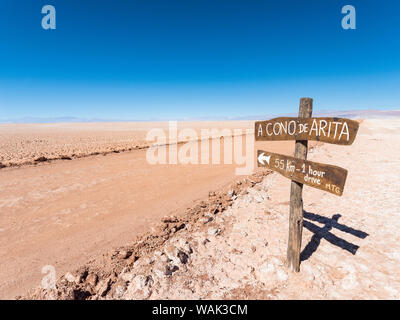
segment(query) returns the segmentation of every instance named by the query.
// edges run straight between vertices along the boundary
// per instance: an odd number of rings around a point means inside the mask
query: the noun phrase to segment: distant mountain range
[[[0,119],[0,123],[4,124],[19,123],[23,124],[34,123],[62,123],[85,122],[128,122],[143,121],[147,122],[152,121],[169,121],[166,119],[157,118],[144,120],[136,119],[115,119],[93,118],[65,117],[22,117],[24,118],[8,119]],[[400,110],[360,110],[340,111],[327,110],[323,111],[316,111],[312,116],[319,117],[335,117],[358,118],[366,119],[373,118],[400,117]],[[174,119],[172,120],[185,121],[218,121],[241,120],[261,120],[268,119],[280,116],[295,117],[297,113],[278,114],[272,113],[270,114],[235,117],[202,117],[188,118]]]
[[[313,117],[337,117],[354,118],[352,119],[359,118],[365,119],[372,118],[400,117],[400,110],[353,110],[345,111],[341,110],[337,111],[331,110],[323,110],[321,111],[317,111],[313,113]],[[259,120],[272,118],[280,116],[295,117],[297,116],[297,113],[288,113],[286,114],[279,114],[281,115],[273,114],[268,114],[259,116],[243,117],[235,118],[231,120]]]

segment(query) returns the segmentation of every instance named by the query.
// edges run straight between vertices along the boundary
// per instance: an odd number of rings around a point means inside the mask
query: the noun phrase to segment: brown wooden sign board
[[[329,165],[305,160],[261,150],[258,150],[257,161],[259,167],[266,167],[277,172],[286,177],[294,181],[322,190],[341,196],[342,195],[347,175],[347,170],[337,166]]]
[[[281,117],[268,120],[255,122],[255,140],[259,141],[300,140],[311,140],[342,145],[351,145],[356,137],[359,127],[359,123],[353,120],[342,118],[331,117],[311,118],[285,117]]]

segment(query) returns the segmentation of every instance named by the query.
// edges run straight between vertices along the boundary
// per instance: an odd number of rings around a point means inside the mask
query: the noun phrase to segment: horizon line
[[[183,122],[196,121],[246,121],[261,120],[265,118],[272,118],[281,116],[296,117],[297,113],[292,112],[279,115],[272,113],[260,115],[254,115],[230,117],[215,117],[211,116],[178,118],[171,118],[167,119],[163,118],[137,119],[128,119],[90,118],[71,116],[49,117],[23,117],[11,119],[0,119],[0,124],[40,124],[63,123],[85,123],[120,122],[158,122],[179,121]],[[400,109],[383,110],[373,109],[362,109],[358,110],[326,110],[316,111],[313,116],[322,116],[327,115],[341,117],[346,116],[352,118],[359,117],[363,115],[370,116],[374,115],[377,116],[400,116]]]

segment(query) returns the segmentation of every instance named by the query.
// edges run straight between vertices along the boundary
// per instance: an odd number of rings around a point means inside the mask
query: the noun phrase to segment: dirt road
[[[149,165],[146,160],[146,150],[136,150],[115,154],[91,156],[86,158],[67,160],[17,168],[4,168],[0,170],[0,298],[13,298],[40,284],[43,275],[40,270],[47,264],[55,267],[57,276],[75,268],[111,248],[122,245],[132,240],[142,232],[150,230],[152,224],[159,221],[161,217],[173,213],[178,214],[184,211],[193,201],[207,196],[209,191],[218,189],[240,177],[235,175],[235,165]],[[283,143],[261,144],[268,150],[290,154],[293,150],[293,143]]]

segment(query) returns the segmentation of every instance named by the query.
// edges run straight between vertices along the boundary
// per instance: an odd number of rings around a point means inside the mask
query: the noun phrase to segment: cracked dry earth
[[[290,181],[276,173],[259,172],[252,177],[240,181],[227,190],[218,194],[211,193],[208,202],[200,204],[187,214],[186,221],[173,217],[166,217],[157,230],[141,239],[133,246],[119,249],[103,257],[104,261],[92,262],[73,273],[68,273],[58,280],[56,289],[50,290],[39,289],[29,294],[27,298],[42,299],[284,299],[400,299],[400,237],[398,231],[400,227],[399,213],[400,205],[398,170],[400,163],[400,119],[364,120],[355,143],[349,147],[326,144],[309,152],[309,160],[341,166],[349,171],[343,196],[339,197],[305,186],[303,191],[304,211],[301,273],[290,273],[285,266],[288,226]]]

